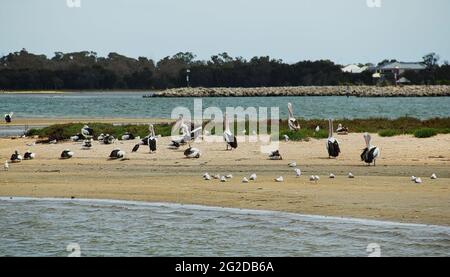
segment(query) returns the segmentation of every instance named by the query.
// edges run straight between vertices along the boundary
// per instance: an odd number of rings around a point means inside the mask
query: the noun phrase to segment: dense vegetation
[[[115,53],[111,53],[106,57],[98,57],[96,53],[86,51],[70,53],[55,52],[54,57],[48,58],[44,55],[37,55],[30,53],[24,49],[18,52],[11,53],[0,58],[0,90],[65,90],[98,89],[106,90],[115,89],[161,89],[187,86],[186,69],[190,70],[190,86],[197,87],[249,87],[272,86],[293,86],[363,84],[373,85],[372,72],[366,71],[359,74],[342,73],[340,65],[328,60],[310,61],[302,61],[291,64],[267,56],[261,57],[255,57],[249,60],[239,57],[234,58],[225,53],[212,56],[209,61],[197,60],[191,52],[179,53],[170,57],[166,57],[157,62],[144,57],[131,58]],[[437,55],[426,55],[423,59],[428,69],[419,73],[415,72],[405,72],[404,75],[414,84],[450,84],[450,67],[447,62],[441,65],[437,63]],[[384,59],[380,64],[393,61]]]
[[[362,119],[344,119],[335,121],[335,129],[339,122],[348,128],[350,132],[359,133],[365,132],[378,133],[382,136],[391,136],[405,134],[412,134],[418,138],[434,136],[439,133],[450,134],[450,118],[437,118],[422,121],[416,118],[405,117],[391,120],[382,118]],[[280,121],[279,132],[279,138],[283,139],[286,133],[291,140],[302,140],[312,138],[327,138],[328,120],[299,120],[301,130],[297,132],[289,131],[287,120]],[[37,136],[44,138],[62,140],[69,139],[70,137],[79,133],[84,124],[82,123],[71,123],[54,125],[41,129],[32,129],[28,131],[27,136]],[[102,133],[114,135],[116,138],[120,138],[125,132],[130,132],[137,136],[145,137],[148,133],[148,125],[130,125],[116,126],[111,124],[101,123],[88,123],[89,126],[94,129],[94,138]],[[155,125],[155,131],[157,135],[166,136],[171,136],[172,124],[163,123]],[[234,127],[234,134],[240,134],[235,125]],[[315,132],[316,126],[320,126],[320,132]],[[246,122],[245,129],[249,131],[248,122]]]

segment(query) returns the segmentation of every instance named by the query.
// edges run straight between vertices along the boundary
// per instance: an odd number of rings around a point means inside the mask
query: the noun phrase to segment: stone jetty
[[[450,86],[439,85],[431,86],[412,86],[386,86],[382,87],[378,86],[308,86],[286,87],[266,87],[244,88],[239,87],[233,88],[218,87],[214,88],[205,88],[201,87],[191,88],[192,87],[168,89],[156,92],[150,96],[155,97],[220,97],[227,96],[234,97],[279,96],[346,96],[369,97],[419,97],[442,96],[450,96]]]

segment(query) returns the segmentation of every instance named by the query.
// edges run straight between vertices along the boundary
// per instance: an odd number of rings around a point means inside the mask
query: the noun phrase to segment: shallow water
[[[368,256],[367,245],[374,242],[380,246],[381,256],[450,256],[450,227],[398,223],[302,215],[277,212],[244,210],[187,205],[105,200],[76,200],[64,199],[0,198],[0,256],[67,256],[66,246],[71,243],[78,243],[81,249],[81,256]]]
[[[105,117],[154,118],[170,118],[172,109],[178,106],[184,106],[193,111],[193,98],[141,98],[146,93],[140,92],[117,92],[113,93],[91,92],[81,93],[53,94],[0,94],[0,112],[15,112],[15,117]],[[223,110],[226,107],[280,107],[280,117],[287,117],[287,102],[293,102],[295,116],[307,118],[366,118],[373,117],[396,118],[407,115],[423,119],[435,117],[450,117],[450,97],[376,98],[366,98],[329,96],[311,97],[221,97],[203,98],[203,107],[217,106]]]

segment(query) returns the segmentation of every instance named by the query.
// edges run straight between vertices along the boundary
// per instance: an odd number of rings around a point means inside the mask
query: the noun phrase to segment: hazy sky
[[[429,52],[437,52],[441,57],[441,62],[450,59],[450,0],[369,0],[373,2],[381,2],[381,7],[368,7],[367,0],[178,0],[68,0],[74,2],[81,1],[81,7],[68,8],[67,0],[0,0],[0,56],[24,48],[31,52],[53,56],[54,51],[65,52],[87,50],[96,51],[101,57],[112,51],[132,57],[145,56],[156,60],[181,51],[193,51],[199,59],[207,59],[214,54],[226,52],[233,56],[251,57],[265,55],[291,62],[307,59],[329,59],[343,64],[357,62],[377,62],[385,58],[394,58],[405,61],[416,61]]]

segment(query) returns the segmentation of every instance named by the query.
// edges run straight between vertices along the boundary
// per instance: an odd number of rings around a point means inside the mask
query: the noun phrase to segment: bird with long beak
[[[288,103],[288,126],[291,132],[292,131],[296,131],[300,130],[300,126],[295,117],[294,117],[292,105],[291,103]]]

